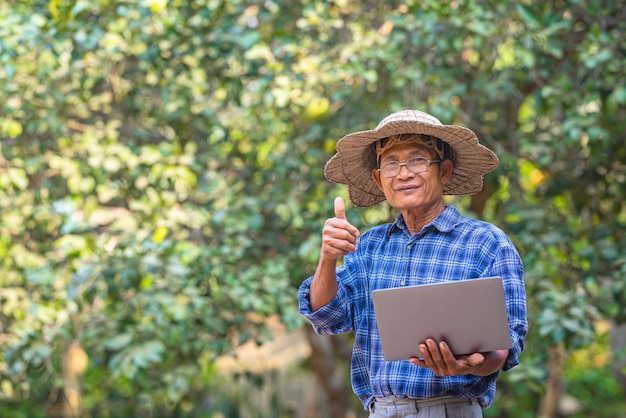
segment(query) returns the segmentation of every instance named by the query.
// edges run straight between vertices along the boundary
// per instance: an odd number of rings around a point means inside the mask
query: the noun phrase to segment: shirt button
[[[402,286],[405,286],[406,282],[404,279],[401,283]]]
[[[388,390],[386,392],[385,390],[385,395],[388,396],[392,393]]]

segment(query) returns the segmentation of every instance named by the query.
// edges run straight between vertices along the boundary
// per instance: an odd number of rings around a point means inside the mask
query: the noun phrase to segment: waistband
[[[385,397],[376,397],[370,406],[373,407],[376,403],[380,406],[403,405],[414,405],[418,408],[422,408],[439,405],[465,404],[469,405],[478,404],[477,400],[473,398],[460,398],[449,396],[442,396],[425,399],[420,399],[408,398],[393,396],[387,396]]]

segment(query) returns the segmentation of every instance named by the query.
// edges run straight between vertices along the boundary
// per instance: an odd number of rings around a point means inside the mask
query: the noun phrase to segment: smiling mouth
[[[398,192],[410,192],[418,189],[422,187],[417,185],[415,186],[410,186],[402,187],[397,189]]]

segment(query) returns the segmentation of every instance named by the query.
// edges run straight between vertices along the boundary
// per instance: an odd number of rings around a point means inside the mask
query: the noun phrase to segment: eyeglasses
[[[378,170],[385,178],[392,178],[396,176],[400,173],[401,166],[406,166],[408,170],[415,174],[422,173],[428,171],[431,163],[437,163],[442,161],[440,160],[430,160],[420,157],[410,159],[403,163],[395,161],[390,161],[383,164]]]

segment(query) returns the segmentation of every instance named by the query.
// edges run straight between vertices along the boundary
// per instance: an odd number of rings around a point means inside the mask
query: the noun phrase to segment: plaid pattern
[[[427,369],[414,366],[407,361],[384,362],[370,293],[376,289],[486,277],[499,276],[503,281],[513,347],[503,369],[507,370],[518,364],[524,338],[527,332],[526,299],[521,258],[508,237],[498,228],[488,223],[463,217],[455,207],[447,207],[441,215],[411,238],[401,214],[394,223],[375,227],[360,236],[357,251],[346,256],[343,265],[337,268],[338,294],[329,304],[315,312],[311,312],[309,301],[311,277],[304,281],[299,290],[300,311],[311,323],[317,333],[324,335],[355,332],[355,339],[351,367],[352,387],[366,409],[375,397],[394,396],[424,399],[446,395],[464,398],[476,398],[483,409],[491,405],[495,395],[497,373],[487,377],[468,375],[449,377],[439,377]]]

